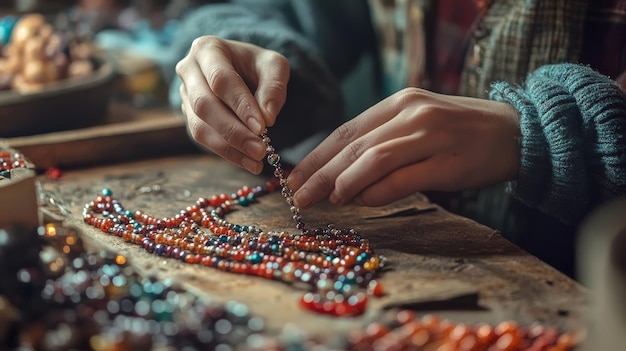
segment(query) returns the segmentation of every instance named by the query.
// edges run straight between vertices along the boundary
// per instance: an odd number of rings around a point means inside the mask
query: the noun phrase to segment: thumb
[[[280,111],[285,103],[287,94],[287,89],[290,73],[290,68],[288,60],[280,54],[272,51],[268,51],[263,55],[267,56],[261,62],[258,68],[258,85],[254,96],[257,100],[264,117],[266,125],[273,126]]]

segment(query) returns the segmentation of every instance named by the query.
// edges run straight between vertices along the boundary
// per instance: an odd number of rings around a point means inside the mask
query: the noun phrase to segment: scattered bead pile
[[[126,262],[126,257],[106,251],[86,252],[75,230],[49,225],[37,231],[14,228],[0,229],[0,350],[98,350],[208,350],[262,349],[265,339],[262,335],[264,324],[263,320],[250,314],[247,306],[232,300],[224,305],[202,300],[169,282],[141,276]]]
[[[173,258],[192,264],[199,264],[234,273],[258,276],[290,283],[299,281],[311,287],[299,302],[302,307],[316,312],[338,316],[360,315],[367,307],[367,294],[379,296],[383,293],[381,285],[374,279],[376,274],[384,265],[384,257],[375,254],[368,241],[352,229],[339,229],[330,225],[326,228],[307,229],[298,208],[294,205],[293,200],[279,156],[270,144],[270,138],[264,133],[262,138],[266,146],[268,164],[274,166],[274,177],[263,186],[239,188],[233,195],[220,194],[198,199],[195,204],[184,209],[173,217],[159,219],[140,211],[128,211],[114,198],[111,190],[105,189],[93,202],[86,204],[83,213],[84,222],[106,233],[120,237],[125,241],[139,245],[149,252],[161,256]],[[256,202],[258,197],[280,188],[290,208],[298,233],[267,231],[257,227],[231,223],[224,218],[235,206],[245,207]]]
[[[496,325],[481,323],[472,325],[461,323],[454,323],[431,314],[424,315],[419,317],[411,311],[401,309],[390,322],[374,322],[368,325],[364,329],[356,331],[349,336],[349,350],[353,351],[388,350],[418,350],[451,351],[565,351],[574,350],[581,343],[584,336],[580,333],[561,333],[556,329],[540,325],[522,326],[513,321],[504,321]]]
[[[211,349],[227,351],[242,350],[268,351],[309,349],[361,351],[378,350],[497,351],[572,351],[580,344],[583,334],[560,333],[557,329],[539,325],[521,326],[509,320],[495,325],[454,323],[434,315],[419,316],[408,310],[391,311],[384,318],[348,333],[344,341],[337,340],[336,348],[323,346],[321,338],[266,335],[263,320],[250,314],[247,306],[235,301],[220,305],[204,301],[166,281],[138,275],[124,256],[106,251],[86,252],[75,229],[48,224],[37,232],[20,228],[0,229],[0,342],[1,350],[120,350],[186,350],[190,351]]]

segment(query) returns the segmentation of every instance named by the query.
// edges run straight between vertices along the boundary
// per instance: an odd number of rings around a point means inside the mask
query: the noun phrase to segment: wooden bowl
[[[80,128],[98,124],[106,115],[113,91],[115,71],[110,63],[100,60],[96,60],[96,69],[91,75],[79,78],[63,80],[47,85],[42,91],[31,93],[21,93],[13,91],[0,91],[0,137],[5,138],[39,134],[57,131]]]

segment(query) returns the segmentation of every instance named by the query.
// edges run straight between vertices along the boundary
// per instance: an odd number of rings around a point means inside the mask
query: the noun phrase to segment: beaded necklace
[[[300,282],[306,284],[310,290],[300,298],[300,306],[311,311],[337,316],[352,316],[362,314],[367,307],[367,295],[380,296],[384,293],[382,287],[374,278],[384,265],[385,258],[374,253],[368,241],[353,229],[339,229],[330,224],[325,228],[307,229],[299,208],[294,205],[293,199],[279,155],[271,145],[271,141],[266,131],[260,136],[266,146],[267,161],[274,169],[274,177],[261,186],[252,187],[244,186],[231,195],[222,193],[206,198],[199,198],[194,205],[185,208],[173,217],[160,219],[138,210],[134,212],[125,209],[109,189],[103,189],[102,193],[84,207],[83,216],[85,223],[104,232],[140,246],[150,253],[160,256],[174,258],[190,264],[200,264],[233,273],[251,275],[291,283]],[[289,206],[297,232],[266,231],[258,227],[232,223],[224,218],[235,206],[246,207],[256,202],[259,197],[279,189]]]

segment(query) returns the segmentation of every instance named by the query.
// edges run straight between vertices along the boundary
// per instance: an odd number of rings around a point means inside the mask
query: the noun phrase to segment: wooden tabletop
[[[110,188],[126,208],[143,211],[158,216],[173,216],[199,198],[221,193],[231,193],[243,185],[253,186],[263,184],[268,178],[250,174],[212,155],[206,154],[191,154],[176,156],[167,156],[66,171],[58,181],[41,176],[43,191],[64,207],[67,217],[66,224],[78,227],[88,245],[94,248],[105,248],[125,254],[140,272],[164,279],[171,278],[202,297],[221,302],[236,300],[247,304],[253,313],[265,319],[269,333],[279,333],[286,325],[306,333],[331,337],[365,325],[395,307],[409,308],[422,313],[436,313],[455,321],[496,323],[506,320],[514,320],[521,324],[540,323],[568,331],[583,329],[587,303],[586,290],[577,283],[505,239],[496,231],[465,218],[454,215],[433,204],[420,194],[381,208],[364,208],[355,206],[335,207],[327,203],[302,213],[309,228],[333,224],[337,227],[352,227],[368,239],[376,252],[387,257],[387,266],[378,279],[384,287],[385,296],[371,299],[366,313],[359,317],[337,318],[320,315],[301,309],[297,303],[304,290],[278,281],[223,272],[204,266],[186,264],[177,260],[155,256],[138,247],[94,229],[83,223],[81,214],[83,207],[105,188]],[[238,223],[254,224],[266,229],[294,231],[291,213],[278,191],[265,196],[256,204],[230,214],[228,218]]]

